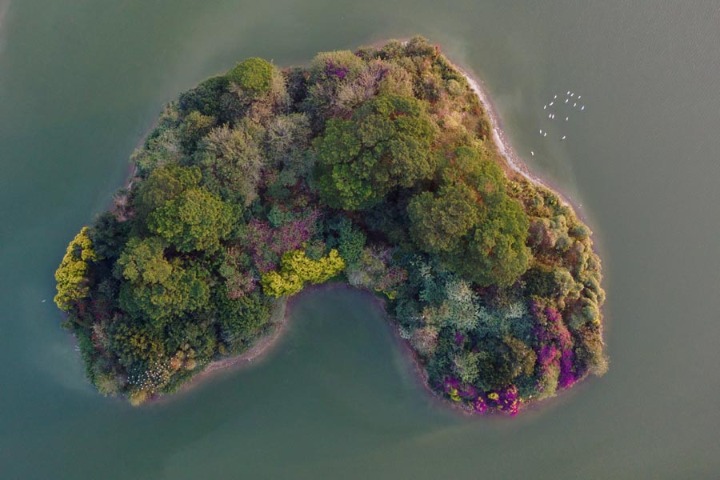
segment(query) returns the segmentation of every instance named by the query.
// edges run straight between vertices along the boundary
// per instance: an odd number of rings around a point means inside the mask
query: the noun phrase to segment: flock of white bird
[[[581,101],[583,96],[577,95],[571,91],[567,91],[563,102],[562,100],[558,100],[558,94],[554,94],[554,95],[550,102],[543,105],[543,110],[547,111],[547,118],[550,120],[555,120],[556,115],[560,114],[559,122],[564,116],[564,121],[568,122],[570,118],[570,114],[576,112],[581,112],[585,110],[585,106]],[[547,137],[549,131],[541,129],[539,131],[540,136]],[[567,136],[563,134],[560,139],[562,141],[566,140]],[[534,151],[531,151],[531,156],[535,155]]]

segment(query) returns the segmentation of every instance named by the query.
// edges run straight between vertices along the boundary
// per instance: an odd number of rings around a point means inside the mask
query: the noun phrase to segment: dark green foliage
[[[198,147],[193,162],[202,169],[204,186],[225,200],[245,206],[252,202],[257,196],[258,185],[264,161],[260,145],[264,130],[261,126],[251,121],[244,121],[232,128],[224,125],[209,132]]]
[[[477,226],[472,234],[463,242],[452,257],[446,257],[447,264],[457,272],[467,277],[482,286],[494,285],[509,286],[527,269],[531,256],[529,249],[525,245],[528,226],[527,218],[520,205],[515,200],[507,199],[488,211],[487,217]]]
[[[420,248],[429,253],[451,252],[456,249],[460,239],[469,233],[470,229],[477,225],[480,215],[477,196],[474,191],[465,184],[460,183],[453,185],[444,186],[435,194],[428,192],[424,192],[413,198],[408,206],[408,214],[411,225],[411,235]]]
[[[226,347],[229,352],[238,352],[244,350],[268,325],[270,318],[270,311],[271,303],[268,298],[256,292],[238,299],[232,300],[221,290],[221,294],[217,295],[218,323],[220,330],[220,339]]]
[[[528,375],[532,374],[536,358],[534,352],[526,345],[515,339],[509,338],[504,340],[493,339],[483,343],[477,356],[478,360],[478,376],[477,385],[485,391],[498,390],[510,384],[522,374]]]
[[[319,54],[309,67],[281,71],[265,60],[252,58],[240,63],[226,75],[209,78],[168,106],[142,148],[132,155],[138,170],[127,189],[117,195],[112,212],[105,213],[72,240],[57,274],[58,303],[68,314],[66,325],[75,332],[89,378],[104,395],[124,394],[134,405],[175,389],[220,356],[242,353],[275,328],[286,296],[343,272],[350,284],[384,295],[403,338],[407,339],[426,371],[430,387],[470,409],[517,412],[518,402],[549,396],[591,373],[600,375],[606,370],[600,308],[604,300],[599,260],[593,251],[589,230],[553,192],[521,180],[508,179],[490,135],[490,123],[464,77],[427,40],[415,38],[403,43]]]
[[[431,148],[435,133],[435,128],[425,110],[423,103],[411,97],[387,95],[377,97],[361,106],[354,114],[352,120],[332,120],[328,122],[325,132],[315,143],[318,160],[318,184],[321,197],[331,207],[352,210],[364,209],[380,202],[395,187],[411,187],[421,180],[430,178],[436,169],[436,156],[432,153]]]
[[[341,256],[349,266],[353,267],[360,261],[366,242],[366,235],[359,229],[348,219],[344,217],[338,217],[333,221],[328,223],[328,248],[337,248]]]
[[[216,76],[206,80],[194,88],[181,94],[179,98],[178,105],[180,111],[184,116],[193,111],[197,111],[202,114],[208,116],[213,116],[218,114],[222,109],[221,97],[227,90],[229,83],[229,79],[225,76]]]
[[[188,189],[198,186],[202,177],[201,172],[198,168],[188,168],[170,164],[154,169],[145,181],[141,182],[138,187],[133,190],[132,197],[132,204],[137,220],[136,225],[141,226],[146,222],[149,215],[157,209],[176,198]]]

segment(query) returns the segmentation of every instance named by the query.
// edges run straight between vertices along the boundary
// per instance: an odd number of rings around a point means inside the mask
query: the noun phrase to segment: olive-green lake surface
[[[621,0],[378,1],[0,0],[0,479],[449,479],[715,479],[720,478],[720,114],[720,10],[717,1]],[[140,408],[98,395],[86,380],[73,340],[59,327],[62,317],[53,304],[54,271],[72,235],[106,207],[128,173],[128,158],[167,100],[247,56],[263,56],[282,66],[308,62],[317,51],[348,48],[418,32],[440,44],[449,56],[482,79],[495,102],[511,143],[536,173],[573,199],[592,228],[605,268],[607,342],[611,363],[609,373],[514,418],[464,418],[427,396],[371,295],[354,290],[329,289],[307,292],[296,300],[285,336],[266,358],[252,366],[218,374],[170,400]],[[585,111],[549,121],[542,105],[569,90],[582,96]]]

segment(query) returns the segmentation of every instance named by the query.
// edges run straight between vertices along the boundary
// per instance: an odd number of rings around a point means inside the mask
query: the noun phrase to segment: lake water
[[[460,1],[441,6],[433,1],[326,0],[261,2],[218,0],[0,0],[0,479],[371,478],[720,479],[720,249],[720,8],[717,1],[626,0]],[[320,291],[299,297],[286,336],[265,360],[250,368],[223,373],[171,401],[138,409],[98,395],[86,382],[80,359],[51,300],[54,292],[53,272],[73,234],[106,206],[128,172],[127,158],[166,101],[205,78],[248,56],[263,56],[283,65],[307,62],[316,51],[345,48],[419,33],[442,45],[446,53],[483,79],[495,101],[511,141],[533,170],[581,204],[604,260],[610,372],[511,420],[464,418],[435,403],[421,388],[376,305],[358,291]],[[537,129],[551,127],[541,107],[552,95],[570,90],[582,95],[586,110],[566,123],[564,143],[555,134],[541,138]]]

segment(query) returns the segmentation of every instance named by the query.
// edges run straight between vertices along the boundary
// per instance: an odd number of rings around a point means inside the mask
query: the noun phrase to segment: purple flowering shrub
[[[302,218],[290,221],[274,229],[269,222],[256,219],[250,220],[245,235],[244,247],[249,254],[255,266],[260,273],[264,273],[277,269],[281,257],[286,252],[299,249],[314,236],[319,215],[317,211],[313,210]]]

